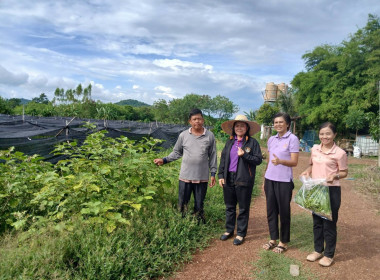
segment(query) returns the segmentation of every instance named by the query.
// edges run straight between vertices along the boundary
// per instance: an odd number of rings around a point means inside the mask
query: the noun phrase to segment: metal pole
[[[380,138],[378,141],[378,167],[380,167]],[[380,113],[380,79],[378,82],[378,92],[379,94],[378,93],[379,103],[379,115]],[[380,118],[379,120],[379,130],[380,128]]]

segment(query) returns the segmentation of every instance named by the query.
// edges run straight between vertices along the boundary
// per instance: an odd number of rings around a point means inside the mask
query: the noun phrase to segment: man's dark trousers
[[[179,180],[179,187],[178,204],[183,216],[185,216],[188,204],[190,200],[192,192],[194,196],[194,214],[205,223],[204,212],[204,202],[207,191],[208,182],[194,183],[190,183]]]

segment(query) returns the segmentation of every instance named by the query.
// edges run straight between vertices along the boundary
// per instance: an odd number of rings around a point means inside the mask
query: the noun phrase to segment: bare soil
[[[342,201],[339,213],[338,228],[338,241],[333,266],[326,268],[322,267],[317,263],[306,262],[307,253],[291,247],[291,242],[285,254],[289,257],[302,261],[303,268],[307,268],[319,276],[319,279],[380,279],[380,216],[376,210],[374,203],[354,189],[355,180],[342,180]],[[211,243],[209,247],[202,251],[196,253],[193,257],[192,261],[183,266],[182,270],[169,279],[189,279],[193,280],[204,279],[253,279],[253,263],[258,260],[262,245],[268,241],[269,235],[266,217],[265,195],[263,194],[253,200],[251,205],[249,227],[245,242],[239,246],[234,246],[231,239],[223,242],[216,238]],[[298,178],[301,172],[307,167],[310,154],[301,152],[300,154],[298,166],[294,168],[294,178]],[[358,159],[350,157],[349,163],[372,165],[376,165],[378,161],[370,159]],[[292,214],[306,212],[292,202]]]

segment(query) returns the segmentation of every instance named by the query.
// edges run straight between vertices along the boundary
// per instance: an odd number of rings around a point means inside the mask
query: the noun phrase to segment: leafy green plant
[[[116,227],[124,224],[128,225],[133,215],[155,198],[164,201],[174,179],[178,177],[178,171],[171,173],[177,167],[163,169],[155,166],[152,161],[156,155],[156,146],[161,140],[147,139],[137,142],[124,137],[113,139],[105,136],[106,131],[101,131],[89,135],[81,146],[77,146],[76,142],[66,142],[57,146],[53,152],[57,155],[65,155],[66,159],[60,161],[54,166],[45,162],[38,156],[29,157],[19,152],[14,152],[13,148],[1,152],[0,158],[6,162],[0,164],[0,178],[3,183],[0,190],[0,198],[2,214],[0,218],[3,230],[10,225],[18,229],[31,226],[35,228],[43,228],[49,225],[54,225],[57,230],[72,230],[72,220],[80,220],[89,224],[101,224],[111,233]]]
[[[165,195],[165,188],[170,187],[172,182],[162,170],[153,164],[154,152],[154,147],[161,140],[147,139],[140,142],[136,142],[125,137],[114,139],[105,137],[106,131],[101,131],[90,135],[79,148],[75,142],[67,143],[57,146],[53,153],[57,155],[65,155],[69,159],[61,160],[55,167],[55,171],[48,174],[42,174],[36,177],[37,181],[41,182],[44,186],[35,196],[31,203],[40,209],[46,209],[46,218],[61,227],[65,227],[70,220],[74,217],[81,219],[90,224],[103,224],[108,232],[112,232],[120,224],[130,224],[130,218],[153,198],[163,199]]]
[[[309,190],[305,185],[299,190],[295,196],[295,202],[302,207],[306,209],[311,211],[316,214],[329,219],[332,220],[332,215],[330,202],[330,198],[328,186],[317,184],[319,185],[313,185]]]
[[[23,228],[26,224],[27,217],[35,215],[39,215],[40,211],[31,205],[30,202],[33,198],[35,192],[39,190],[42,186],[40,183],[35,181],[36,174],[47,173],[52,172],[53,168],[50,163],[42,161],[43,158],[36,155],[30,156],[26,155],[21,152],[15,151],[14,147],[12,147],[7,150],[0,151],[0,160],[4,161],[0,165],[0,232],[11,226],[17,229]]]

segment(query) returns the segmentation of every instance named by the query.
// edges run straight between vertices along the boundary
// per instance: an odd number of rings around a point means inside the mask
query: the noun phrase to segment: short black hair
[[[200,114],[203,118],[203,114],[201,110],[197,108],[195,108],[193,109],[189,112],[189,117],[188,119],[190,120],[192,116]]]
[[[326,122],[322,124],[321,124],[319,128],[319,132],[322,129],[327,127],[331,129],[334,134],[336,134],[336,128],[334,124],[330,122]]]
[[[279,117],[283,117],[287,125],[287,130],[289,130],[290,129],[291,119],[290,115],[286,113],[282,112],[280,112],[276,114],[275,115],[273,118],[273,123],[275,119]]]

